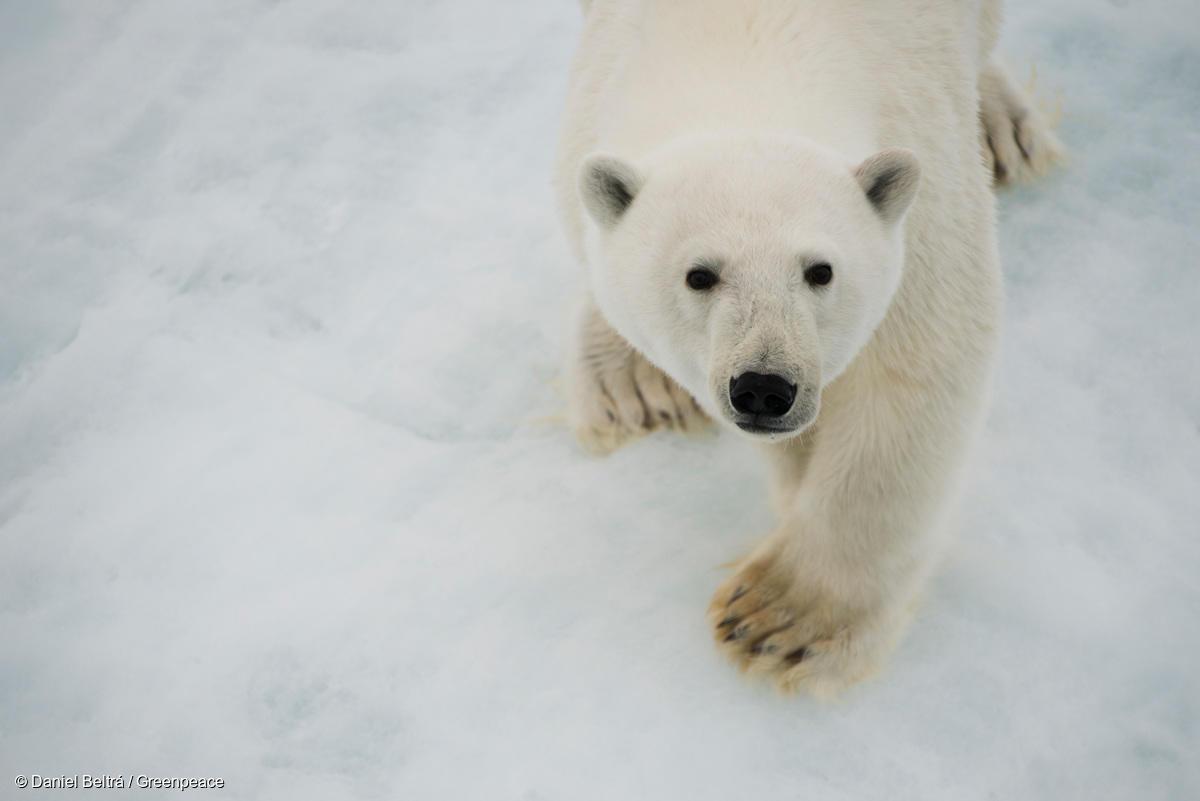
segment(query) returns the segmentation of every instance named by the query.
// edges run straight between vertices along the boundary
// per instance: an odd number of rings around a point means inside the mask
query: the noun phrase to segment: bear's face
[[[854,167],[813,146],[791,140],[704,140],[659,155],[641,169],[609,156],[595,155],[584,162],[580,190],[595,227],[588,242],[591,285],[596,301],[609,322],[640,351],[692,393],[709,415],[757,438],[782,439],[802,432],[817,416],[821,389],[845,369],[882,319],[898,286],[903,260],[902,220],[915,194],[919,171],[915,158],[905,150],[887,149]]]

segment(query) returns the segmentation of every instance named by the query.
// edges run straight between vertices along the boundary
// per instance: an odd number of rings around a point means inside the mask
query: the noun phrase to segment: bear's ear
[[[884,220],[889,223],[894,223],[906,212],[915,197],[920,175],[919,163],[910,151],[902,148],[887,148],[866,159],[855,171],[855,176],[869,201]]]
[[[604,228],[614,227],[633,201],[642,184],[642,179],[635,169],[624,161],[608,155],[599,154],[588,157],[584,162],[580,178],[580,191],[586,207],[595,221]]]

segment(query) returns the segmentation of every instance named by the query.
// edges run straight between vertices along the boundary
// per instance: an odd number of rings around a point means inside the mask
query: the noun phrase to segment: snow
[[[207,798],[616,799],[860,798],[1183,799],[1200,797],[1200,393],[1196,356],[1200,325],[1200,31],[1191,2],[1013,2],[1002,49],[1019,74],[1036,64],[1042,96],[1060,100],[1072,164],[1043,183],[1001,197],[1001,243],[1009,282],[1005,350],[986,440],[966,497],[957,543],[887,673],[832,704],[780,697],[743,679],[715,653],[702,614],[723,568],[770,527],[758,457],[732,438],[656,435],[600,461],[580,453],[563,426],[557,382],[567,310],[582,279],[558,229],[548,181],[566,69],[579,24],[577,4],[368,0],[0,2],[0,775],[6,789],[16,774],[132,773],[224,777],[226,790],[191,791]]]

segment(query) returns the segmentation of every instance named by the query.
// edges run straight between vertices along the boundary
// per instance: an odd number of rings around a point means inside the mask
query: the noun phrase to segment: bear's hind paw
[[[981,132],[983,156],[992,173],[995,185],[1002,186],[1028,182],[1039,178],[1064,158],[1064,150],[1045,115],[1036,106],[1030,94],[1014,83],[1001,66],[992,63],[982,73],[979,79]]]

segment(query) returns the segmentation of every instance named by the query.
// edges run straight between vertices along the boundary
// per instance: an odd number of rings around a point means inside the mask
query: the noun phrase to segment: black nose
[[[779,417],[787,413],[794,402],[797,387],[778,375],[747,372],[730,381],[729,395],[732,405],[738,412],[766,417]]]

